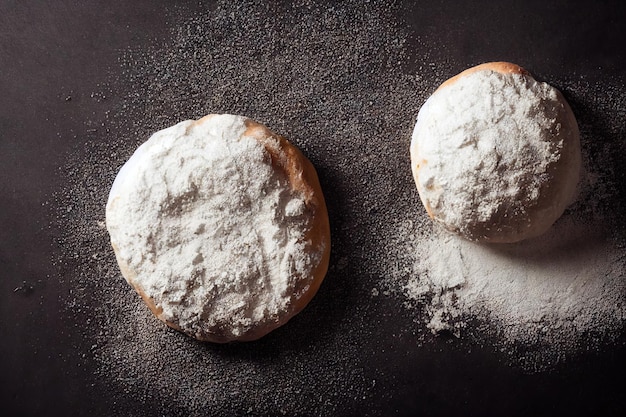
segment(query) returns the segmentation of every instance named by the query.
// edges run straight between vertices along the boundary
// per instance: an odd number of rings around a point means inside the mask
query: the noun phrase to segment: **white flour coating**
[[[580,158],[578,129],[571,110],[553,87],[536,81],[529,76],[484,70],[461,76],[457,81],[437,90],[426,102],[419,112],[412,139],[411,149],[413,169],[421,199],[431,215],[449,229],[472,240],[499,241],[516,241],[543,233],[560,215],[573,198],[580,171]]]
[[[291,312],[292,302],[305,292],[312,277],[311,271],[319,262],[323,248],[311,248],[311,242],[304,240],[308,227],[304,197],[293,192],[284,172],[273,168],[269,154],[257,139],[243,135],[246,129],[244,117],[221,115],[199,125],[188,120],[156,133],[138,149],[118,175],[112,188],[107,206],[107,226],[113,244],[118,248],[118,257],[137,275],[132,281],[138,284],[162,311],[161,318],[180,327],[185,332],[194,335],[216,334],[228,338],[237,338],[261,326],[273,325],[282,316]]]
[[[414,243],[414,264],[405,291],[409,299],[417,300],[426,305],[428,326],[433,332],[450,331],[458,336],[471,318],[478,318],[491,324],[507,343],[521,343],[525,346],[542,344],[554,349],[575,348],[581,337],[596,334],[604,336],[613,329],[620,329],[626,321],[626,264],[622,248],[608,237],[600,222],[583,223],[571,218],[564,218],[542,237],[506,246],[475,243],[445,232],[439,232]]]

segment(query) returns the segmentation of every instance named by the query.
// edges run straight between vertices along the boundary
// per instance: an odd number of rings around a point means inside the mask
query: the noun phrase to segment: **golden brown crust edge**
[[[500,61],[496,62],[488,62],[467,69],[443,82],[437,89],[436,91],[442,88],[450,85],[456,82],[460,78],[479,71],[492,71],[504,74],[513,74],[530,75],[530,73],[519,65],[508,62]]]
[[[302,154],[300,150],[285,139],[271,131],[266,127],[250,119],[246,119],[246,130],[243,135],[253,137],[262,142],[272,159],[273,166],[283,170],[286,174],[293,190],[301,192],[304,196],[306,205],[313,213],[310,230],[306,236],[312,243],[313,248],[324,244],[324,250],[319,263],[312,273],[313,277],[308,289],[304,294],[293,306],[289,314],[284,317],[279,321],[247,333],[236,340],[241,342],[257,340],[284,324],[303,309],[316,294],[327,272],[330,258],[330,227],[326,205],[319,180],[315,169],[311,162]],[[203,337],[185,332],[176,324],[165,319],[162,314],[162,310],[135,280],[136,274],[119,256],[119,251],[115,244],[111,242],[122,275],[129,284],[134,288],[154,315],[168,326],[191,336],[201,341],[216,343],[227,343],[235,340],[218,335],[207,335]],[[193,124],[201,124],[218,114],[210,114],[197,120]],[[268,138],[274,138],[277,142],[268,141]]]

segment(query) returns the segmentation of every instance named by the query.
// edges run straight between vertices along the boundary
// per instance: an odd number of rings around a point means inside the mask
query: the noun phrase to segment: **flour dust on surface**
[[[506,361],[527,368],[533,363],[564,361],[593,345],[606,346],[624,334],[624,257],[626,197],[624,175],[618,169],[626,152],[617,138],[625,137],[626,90],[619,79],[609,85],[555,77],[546,80],[563,91],[579,121],[586,168],[579,199],[544,237],[511,246],[494,247],[471,244],[439,231],[426,217],[411,176],[409,158],[410,135],[420,106],[442,81],[455,73],[452,63],[432,63],[428,53],[439,54],[444,46],[424,44],[419,57],[412,56],[410,35],[402,24],[402,6],[351,1],[325,7],[306,1],[268,5],[258,0],[232,3],[220,2],[205,10],[168,9],[171,36],[149,48],[130,48],[120,52],[119,78],[108,81],[103,107],[115,102],[102,119],[85,122],[86,135],[77,138],[77,149],[62,169],[68,185],[58,196],[64,209],[59,215],[63,256],[59,272],[73,287],[64,302],[97,365],[96,382],[136,400],[142,405],[157,404],[170,415],[307,415],[384,414],[379,395],[392,395],[395,384],[392,360],[373,366],[371,358],[381,357],[374,336],[386,335],[390,344],[398,339],[414,341],[405,357],[417,356],[426,340],[418,334],[445,331],[459,336],[459,343],[497,345]],[[331,224],[332,252],[329,273],[311,304],[289,324],[251,345],[206,345],[170,329],[156,319],[120,275],[104,224],[106,199],[118,169],[152,133],[186,119],[196,119],[210,113],[240,114],[255,119],[292,141],[315,165],[326,197]],[[393,316],[394,334],[389,336],[382,320]],[[266,20],[267,7],[273,8],[274,20]],[[111,412],[129,416],[127,408]],[[388,316],[381,319],[382,304]]]

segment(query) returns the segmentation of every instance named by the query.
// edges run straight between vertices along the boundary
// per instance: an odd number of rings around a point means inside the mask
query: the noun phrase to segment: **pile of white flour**
[[[612,331],[622,328],[626,320],[626,258],[623,245],[611,237],[599,219],[570,215],[565,215],[544,236],[514,244],[504,245],[469,242],[438,227],[426,237],[411,237],[412,227],[404,227],[401,231],[407,241],[408,257],[412,260],[403,289],[411,304],[426,309],[426,325],[434,333],[449,332],[461,338],[470,322],[483,322],[483,331],[497,335],[497,342],[504,350],[516,345],[524,350],[539,350],[533,361],[552,361],[554,354],[563,355],[591,348],[593,342],[611,338]]]

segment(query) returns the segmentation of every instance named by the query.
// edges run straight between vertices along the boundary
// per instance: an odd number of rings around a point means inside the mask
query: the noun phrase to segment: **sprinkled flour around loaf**
[[[626,321],[626,292],[624,246],[611,238],[599,223],[584,224],[571,217],[567,217],[541,238],[507,246],[481,245],[440,230],[423,239],[413,241],[414,264],[403,288],[409,302],[425,307],[427,327],[434,333],[449,332],[458,337],[466,337],[469,323],[477,321],[484,323],[482,334],[497,334],[501,349],[511,349],[520,345],[527,356],[518,356],[518,360],[523,367],[541,368],[555,362],[556,358],[581,349],[588,349],[612,337],[610,329],[621,329]],[[534,350],[536,355],[527,355]]]
[[[304,197],[293,191],[285,172],[273,168],[269,154],[259,140],[246,135],[245,117],[218,115],[198,124],[193,121],[186,121],[158,132],[142,145],[120,172],[112,188],[107,207],[107,226],[119,257],[136,276],[132,279],[153,300],[163,319],[175,324],[187,333],[201,337],[207,334],[235,338],[273,322],[291,310],[293,300],[299,300],[312,278],[312,269],[319,263],[324,247],[313,248],[305,236],[308,229]]]
[[[459,319],[462,314],[486,315],[497,323],[507,338],[523,341],[550,339],[557,333],[571,334],[582,333],[610,323],[617,325],[626,318],[624,307],[624,263],[617,244],[606,238],[606,234],[597,229],[599,225],[581,225],[569,218],[557,224],[556,228],[538,241],[533,240],[509,247],[476,244],[447,233],[439,232],[416,245],[416,274],[406,284],[406,293],[410,299],[418,300],[428,294],[434,294],[429,307],[430,317],[428,327],[434,331],[449,330],[459,336],[464,325]]]

